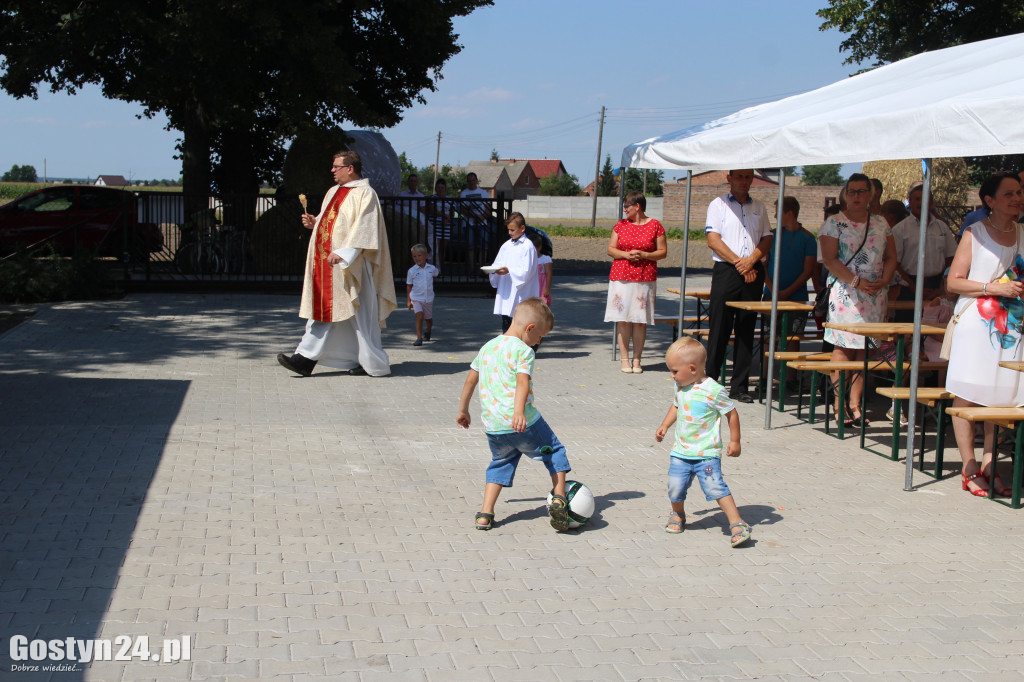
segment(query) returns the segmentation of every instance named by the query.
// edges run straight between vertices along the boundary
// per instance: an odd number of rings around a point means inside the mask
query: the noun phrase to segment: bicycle
[[[216,242],[216,234],[217,228],[215,214],[216,208],[198,212],[189,223],[182,227],[183,241],[174,254],[174,264],[183,275],[201,275],[218,274],[223,272],[224,264],[223,254]]]

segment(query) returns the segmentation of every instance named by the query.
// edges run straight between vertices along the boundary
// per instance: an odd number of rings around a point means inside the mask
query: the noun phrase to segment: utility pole
[[[435,188],[438,179],[439,171],[439,155],[441,139],[441,131],[438,131],[437,146],[435,161],[434,172],[434,186]]]
[[[601,151],[603,135],[603,126],[605,115],[605,107],[602,105],[600,122],[596,164],[595,175],[593,201],[591,227],[596,227],[596,219],[598,192],[598,187],[600,179],[601,155]]]

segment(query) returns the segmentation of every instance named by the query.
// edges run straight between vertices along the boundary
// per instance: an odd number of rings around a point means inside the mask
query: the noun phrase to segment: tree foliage
[[[418,171],[414,164],[409,159],[404,151],[399,154],[399,162],[401,173],[401,179],[402,187],[404,190],[409,176],[413,174],[419,175]],[[420,181],[422,182],[423,178],[421,176]]]
[[[840,44],[840,50],[847,53],[846,63],[878,66],[924,52],[1024,31],[1024,4],[1005,0],[984,0],[953,2],[946,0],[829,0],[828,5],[816,13],[823,19],[820,30],[837,29],[849,36]]]
[[[610,155],[606,155],[606,159],[600,173],[595,189],[598,196],[617,196],[617,182],[611,162]]]
[[[464,167],[458,167],[442,164],[437,175],[437,180],[444,180],[447,187],[447,197],[458,196],[459,192],[467,186],[466,177],[467,173]],[[434,178],[435,170],[432,164],[421,168],[417,171],[420,181],[419,191],[428,196],[434,194]]]
[[[0,181],[9,182],[36,182],[37,178],[37,173],[34,166],[28,165],[18,166],[20,165],[12,165],[11,169],[3,174]]]
[[[996,156],[974,157],[965,158],[968,168],[968,181],[971,186],[980,186],[989,175],[999,171],[1006,171],[1017,173],[1024,171],[1024,155],[998,155]]]
[[[634,191],[641,191],[647,196],[662,196],[664,191],[663,186],[663,171],[646,170],[646,186],[644,179],[644,169],[628,168],[625,174],[625,194]]]
[[[801,169],[802,184],[813,186],[838,186],[842,185],[846,182],[839,172],[842,164],[805,165]]]
[[[145,116],[165,112],[171,129],[181,131],[180,149],[186,191],[205,192],[214,184],[223,191],[255,191],[262,180],[274,180],[282,162],[286,141],[306,129],[342,125],[389,127],[399,122],[403,110],[422,98],[421,91],[434,89],[442,65],[460,50],[451,18],[467,14],[491,0],[311,0],[302,4],[262,0],[158,0],[125,4],[119,0],[46,0],[6,0],[0,24],[1,87],[15,97],[36,97],[39,84],[71,94],[89,82],[99,84],[105,97],[143,104]]]
[[[847,53],[846,63],[877,66],[896,61],[922,52],[1024,32],[1024,4],[1007,0],[977,0],[973,2],[951,2],[944,0],[829,0],[829,6],[816,12],[823,20],[820,30],[838,29],[849,36],[840,44],[840,50]],[[999,170],[1024,171],[1024,155],[967,157],[969,182],[979,184],[991,173]]]
[[[576,175],[570,174],[552,174],[542,178],[539,182],[539,187],[536,194],[543,196],[578,196],[583,192]]]

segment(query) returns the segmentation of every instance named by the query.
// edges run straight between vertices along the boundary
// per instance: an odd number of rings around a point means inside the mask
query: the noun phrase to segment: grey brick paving
[[[123,300],[54,304],[0,338],[0,678],[20,680],[524,680],[801,679],[1012,680],[1024,669],[1024,514],[963,494],[955,477],[933,482],[919,474],[915,492],[903,492],[904,468],[777,412],[770,432],[763,429],[763,408],[742,404],[743,456],[726,462],[726,476],[755,537],[748,547],[731,550],[722,513],[697,492],[688,504],[686,533],[665,535],[667,447],[652,438],[672,395],[660,358],[670,339],[664,325],[651,330],[643,375],[622,375],[610,355],[610,325],[603,323],[604,281],[555,278],[556,331],[544,342],[537,364],[537,405],[568,448],[574,472],[598,497],[598,514],[583,531],[555,534],[542,507],[549,482],[541,466],[524,461],[515,487],[502,494],[494,531],[475,532],[471,519],[480,502],[486,447],[480,428],[456,429],[453,413],[469,360],[498,327],[487,299],[438,296],[434,341],[413,349],[409,313],[396,311],[384,336],[395,367],[391,378],[348,377],[326,369],[305,380],[282,371],[273,356],[294,347],[301,329],[294,297],[233,294],[132,296]],[[12,673],[8,641],[14,635],[45,639],[148,636],[152,643],[189,634],[193,641],[191,662],[95,661],[72,673]],[[882,421],[870,435],[882,442],[889,426]],[[665,297],[660,313],[676,312]]]

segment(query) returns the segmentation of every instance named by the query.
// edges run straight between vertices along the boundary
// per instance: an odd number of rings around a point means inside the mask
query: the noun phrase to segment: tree
[[[615,196],[617,193],[617,183],[611,163],[610,155],[606,155],[606,159],[603,166],[598,180],[595,189],[597,196]]]
[[[404,188],[410,175],[415,174],[419,175],[415,166],[408,158],[404,151],[399,154],[399,161],[401,173],[401,181],[403,188]],[[420,177],[421,184],[424,178]]]
[[[500,160],[500,156],[496,149],[492,148],[492,150],[490,154],[490,160],[495,162]]]
[[[464,167],[454,167],[442,164],[437,176],[437,180],[445,180],[447,187],[447,196],[457,196],[460,190],[467,186],[466,179],[467,172]],[[418,172],[421,184],[421,192],[428,196],[434,193],[434,169],[432,165],[421,168]]]
[[[28,165],[21,166],[17,165],[12,165],[11,169],[3,174],[0,181],[9,182],[37,182],[37,174],[34,166]]]
[[[845,182],[839,172],[842,164],[824,164],[820,165],[813,165],[803,166],[801,170],[802,184],[813,186],[841,186]]]
[[[645,196],[663,196],[663,171],[646,170],[646,192],[644,181],[644,169],[628,168],[625,175],[625,192],[638,191],[644,192]]]
[[[819,30],[836,28],[850,36],[841,43],[840,50],[849,53],[844,63],[859,64],[871,61],[871,66],[879,66],[923,52],[981,40],[1024,32],[1024,4],[1017,2],[951,2],[939,0],[829,0],[829,6],[816,12],[824,20]],[[995,170],[1024,170],[1024,155],[966,158],[969,181],[977,185]]]
[[[551,174],[541,179],[539,183],[537,194],[543,196],[577,196],[582,193],[582,189],[579,183],[577,176],[570,174]]]
[[[965,158],[968,168],[968,181],[971,186],[979,186],[991,174],[1000,171],[1008,171],[1016,173],[1024,171],[1024,155],[1003,155],[1001,156],[971,157]]]
[[[105,97],[143,104],[146,117],[164,111],[172,128],[183,133],[179,143],[186,192],[205,193],[213,186],[222,191],[256,192],[261,181],[276,179],[286,141],[309,128],[349,125],[387,127],[399,122],[402,111],[433,88],[442,66],[459,50],[451,18],[468,14],[491,0],[309,0],[298,12],[294,4],[267,0],[188,2],[123,3],[118,0],[51,0],[46,3],[6,0],[0,24],[0,86],[14,97],[36,97],[40,83],[71,94],[88,82],[99,84]]]
[[[870,66],[878,66],[924,52],[1024,31],[1024,4],[1013,2],[951,2],[944,0],[829,0],[829,6],[818,11],[817,15],[823,19],[820,30],[838,29],[850,36],[840,44],[840,50],[849,53],[844,63],[859,64],[873,60]]]

